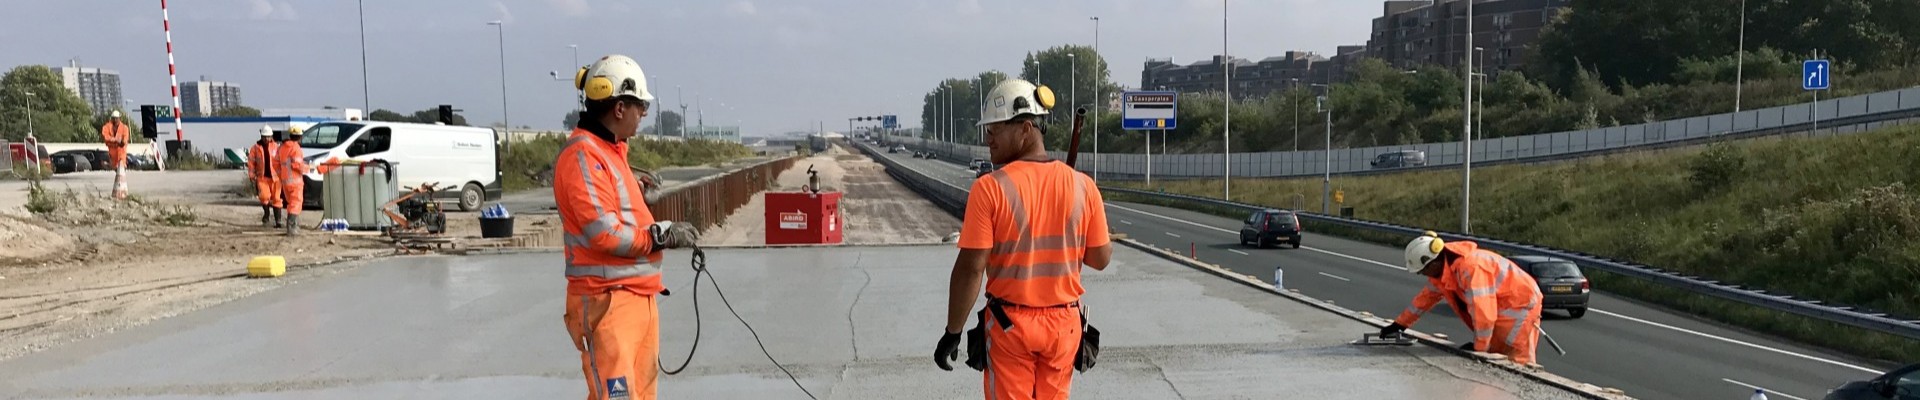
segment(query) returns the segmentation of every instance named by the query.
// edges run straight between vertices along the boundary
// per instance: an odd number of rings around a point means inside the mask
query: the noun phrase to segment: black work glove
[[[1458,348],[1465,351],[1472,352],[1476,351],[1473,342],[1467,342],[1463,344]]]
[[[1396,337],[1405,331],[1407,327],[1396,322],[1382,328],[1379,333],[1379,336],[1384,337]]]
[[[939,340],[934,353],[934,360],[937,366],[943,370],[950,371],[953,369],[949,362],[957,359],[959,347],[962,337],[961,333],[944,333]]]

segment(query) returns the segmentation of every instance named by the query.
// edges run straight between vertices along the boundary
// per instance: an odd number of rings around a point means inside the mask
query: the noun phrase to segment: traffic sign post
[[[1151,134],[1153,130],[1159,130],[1164,134],[1166,130],[1177,129],[1177,113],[1178,93],[1173,91],[1131,91],[1122,93],[1122,130],[1146,130],[1146,182],[1150,187],[1152,170],[1151,147]],[[1165,141],[1163,136],[1163,147]]]
[[[1803,73],[1802,77],[1803,89],[1812,93],[1813,101],[1810,106],[1811,114],[1812,128],[1809,132],[1809,137],[1818,131],[1818,95],[1819,91],[1831,89],[1832,80],[1831,78],[1832,72],[1830,61],[1822,59],[1812,59],[1803,62]]]

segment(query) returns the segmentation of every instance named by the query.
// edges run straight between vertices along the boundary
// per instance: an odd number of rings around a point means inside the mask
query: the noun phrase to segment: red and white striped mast
[[[171,83],[172,105],[172,112],[174,119],[176,141],[183,140],[183,127],[181,121],[181,102],[171,40],[170,23],[166,0],[160,0],[163,17],[163,29],[165,33],[169,75]],[[164,146],[156,143],[153,147],[156,154],[155,161],[160,170],[165,171],[166,150]]]

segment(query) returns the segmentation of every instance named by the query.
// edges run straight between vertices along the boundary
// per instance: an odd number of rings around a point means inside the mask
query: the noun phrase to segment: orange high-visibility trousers
[[[584,295],[569,295],[564,319],[573,342],[581,354],[582,367],[588,386],[588,400],[629,399],[648,400],[656,398],[659,344],[658,308],[655,296],[638,294],[624,289],[614,289],[600,294]]]
[[[281,208],[280,200],[281,194],[281,189],[277,183],[271,179],[254,178],[253,180],[261,205],[276,208]]]
[[[296,216],[300,214],[303,208],[304,194],[304,182],[296,184],[285,184],[279,185],[282,193],[280,197],[283,202],[287,215],[292,216]]]
[[[1513,362],[1520,365],[1536,364],[1536,349],[1540,335],[1539,326],[1542,317],[1540,308],[1537,303],[1529,309],[1503,310],[1495,323],[1494,331],[1490,347],[1487,352],[1506,355]],[[1517,318],[1522,311],[1528,312],[1526,316]]]
[[[986,323],[989,363],[983,378],[985,398],[989,400],[1025,400],[1068,399],[1074,371],[1073,364],[1081,339],[1082,329],[1079,309],[1072,307],[1033,308],[1011,305],[1003,307],[1012,325],[1011,329],[1002,329],[989,312]]]
[[[126,166],[127,152],[125,147],[116,146],[108,148],[110,167],[116,170],[122,169]]]

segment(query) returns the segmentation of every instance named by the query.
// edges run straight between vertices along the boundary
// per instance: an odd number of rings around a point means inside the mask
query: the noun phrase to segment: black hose
[[[791,381],[811,399],[818,399],[798,381],[794,374],[772,356],[752,326],[734,310],[717,282],[706,267],[706,257],[703,250],[695,247],[691,259],[691,265],[696,275],[692,287],[696,328],[694,340],[687,357],[679,367],[669,370],[660,364],[661,371],[668,375],[675,375],[681,373],[690,363],[698,347],[701,329],[701,320],[699,311],[698,292],[701,275],[706,275],[711,282],[715,291],[731,314],[746,327],[767,359],[788,376]]]

